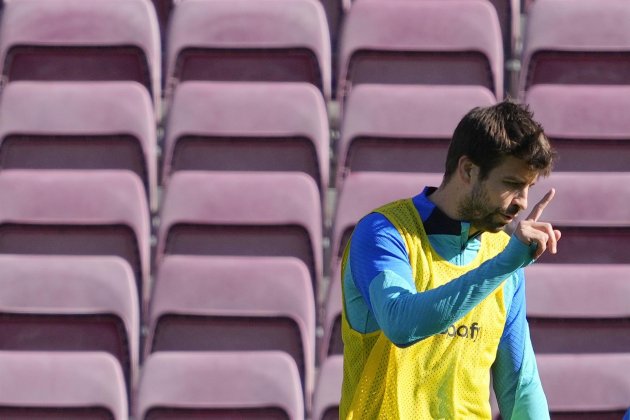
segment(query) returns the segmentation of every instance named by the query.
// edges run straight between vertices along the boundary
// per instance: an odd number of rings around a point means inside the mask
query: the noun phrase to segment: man
[[[366,216],[358,223],[346,248],[342,262],[344,370],[340,417],[352,419],[451,419],[490,418],[489,392],[491,375],[503,419],[549,419],[546,399],[540,383],[526,319],[523,269],[546,251],[556,253],[560,232],[538,220],[555,193],[552,189],[516,227],[511,237],[502,230],[527,206],[528,192],[537,179],[550,173],[553,153],[545,134],[526,107],[506,101],[491,107],[472,109],[457,125],[448,151],[443,181],[439,188],[427,187],[417,196],[385,205]]]

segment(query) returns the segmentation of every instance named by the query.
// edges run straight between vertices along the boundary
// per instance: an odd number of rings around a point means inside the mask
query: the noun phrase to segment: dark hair
[[[459,123],[455,130],[448,150],[445,167],[444,181],[448,181],[457,168],[459,159],[463,156],[468,156],[475,165],[479,166],[481,179],[486,178],[490,171],[501,163],[505,157],[512,156],[526,161],[533,170],[538,170],[541,175],[546,176],[551,172],[554,153],[541,125],[533,119],[533,115],[527,106],[507,100],[492,106],[483,108],[477,107],[468,112]]]

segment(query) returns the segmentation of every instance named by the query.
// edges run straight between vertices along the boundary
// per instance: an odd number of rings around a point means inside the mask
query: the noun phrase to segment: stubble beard
[[[487,193],[479,182],[473,186],[470,196],[465,198],[459,203],[458,210],[458,215],[460,219],[469,222],[474,229],[479,231],[496,233],[504,229],[507,223],[501,214],[516,214],[517,209],[504,209],[500,207],[490,207],[490,200]]]

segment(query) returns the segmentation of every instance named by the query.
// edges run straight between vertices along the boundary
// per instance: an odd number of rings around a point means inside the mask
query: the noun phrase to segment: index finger
[[[537,221],[542,214],[544,210],[549,203],[553,198],[555,194],[555,189],[551,188],[540,201],[536,204],[531,212],[526,219],[527,220]]]

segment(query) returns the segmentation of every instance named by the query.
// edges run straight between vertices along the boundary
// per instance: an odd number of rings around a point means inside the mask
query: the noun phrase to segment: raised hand
[[[558,230],[554,229],[550,223],[540,222],[538,220],[546,207],[553,198],[555,194],[555,189],[551,188],[547,193],[534,207],[529,215],[523,220],[519,222],[514,233],[518,239],[527,244],[537,243],[537,246],[534,255],[535,260],[539,257],[548,249],[553,254],[557,253],[557,243],[560,239],[562,233]]]

